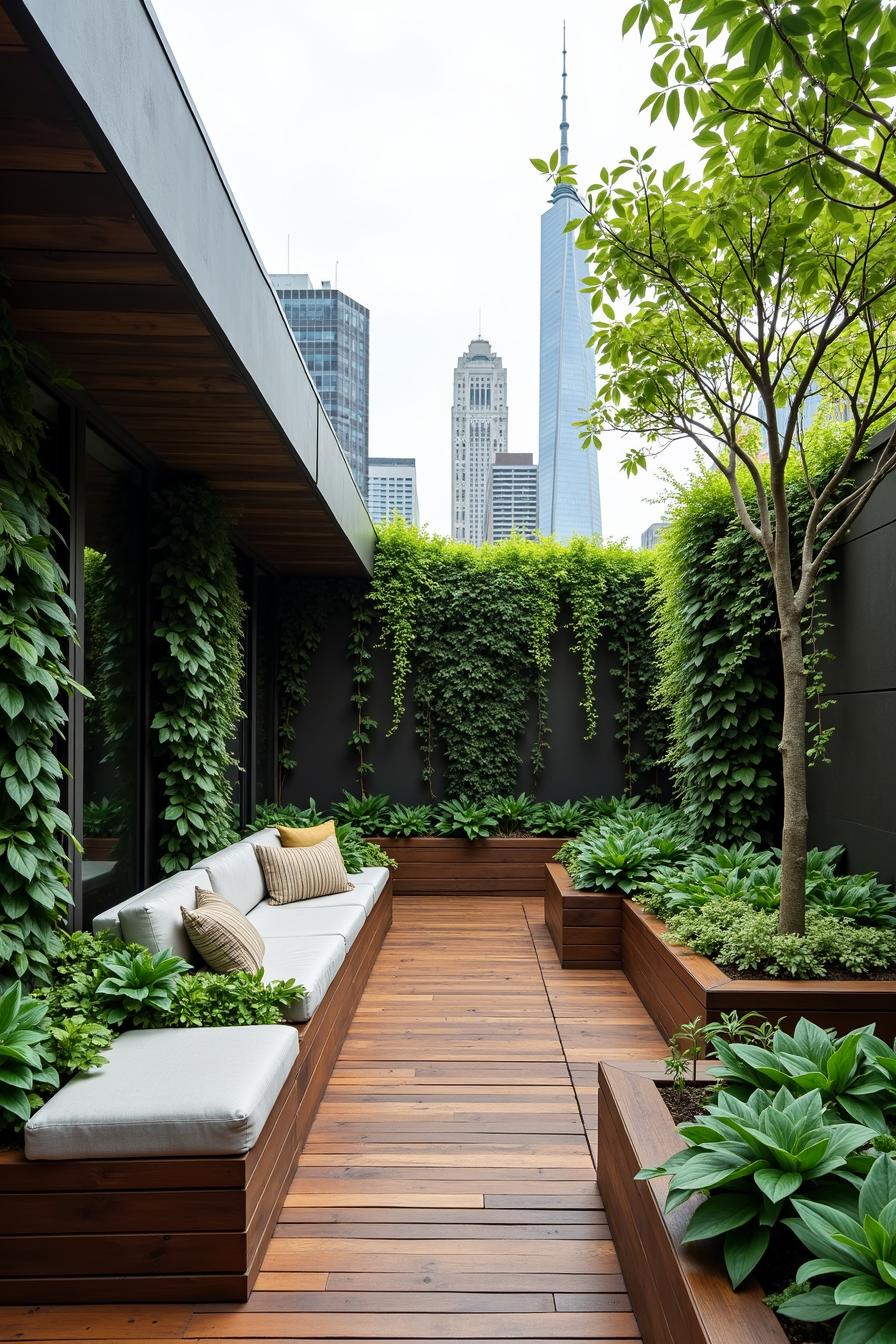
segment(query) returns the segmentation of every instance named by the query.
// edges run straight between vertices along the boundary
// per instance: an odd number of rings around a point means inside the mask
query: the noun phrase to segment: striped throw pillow
[[[196,888],[196,910],[182,909],[183,924],[189,940],[210,969],[217,972],[241,971],[256,972],[262,967],[265,947],[262,937],[241,911],[220,895]]]
[[[291,903],[352,890],[354,885],[349,881],[336,838],[328,838],[315,845],[290,848],[282,848],[275,846],[255,846],[255,853],[261,867],[271,903],[275,905]]]

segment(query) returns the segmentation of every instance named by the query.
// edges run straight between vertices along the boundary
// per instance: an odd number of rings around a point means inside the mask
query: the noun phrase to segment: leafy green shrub
[[[135,1027],[151,1027],[157,1025],[158,1016],[169,1009],[177,979],[192,969],[188,963],[168,950],[153,953],[142,947],[138,952],[127,947],[103,957],[101,964],[103,977],[96,986],[97,999],[103,1006],[103,1016],[111,1025],[120,1026],[125,1023]]]
[[[532,833],[534,824],[540,817],[541,811],[531,794],[523,792],[516,796],[511,794],[488,797],[483,804],[497,820],[499,834],[508,835],[523,833]]]
[[[446,800],[435,809],[435,825],[436,833],[443,836],[464,836],[470,840],[489,837],[497,832],[498,820],[489,810],[487,806],[471,803],[466,797],[462,796],[455,800]]]
[[[387,812],[381,828],[383,835],[407,838],[431,835],[433,828],[433,810],[428,804],[406,805],[395,804]]]
[[[662,808],[657,814],[649,809],[645,815],[617,813],[617,818],[587,830],[561,848],[556,857],[567,867],[574,886],[580,890],[619,890],[628,895],[644,886],[658,869],[685,859],[691,843],[686,827],[676,815],[669,816]]]
[[[681,1026],[669,1039],[670,1053],[664,1060],[665,1071],[677,1092],[682,1093],[688,1084],[697,1085],[697,1063],[711,1048],[717,1055],[719,1042],[748,1042],[756,1044],[767,1044],[774,1033],[775,1027],[759,1013],[721,1012],[719,1021],[704,1022],[699,1017]]]
[[[745,1102],[757,1089],[773,1094],[783,1087],[795,1094],[817,1090],[825,1104],[842,1112],[846,1118],[867,1126],[878,1133],[884,1133],[896,1115],[896,1073],[888,1080],[886,1071],[876,1065],[875,1045],[889,1051],[885,1043],[873,1040],[873,1026],[858,1028],[836,1041],[834,1034],[802,1018],[791,1035],[778,1028],[767,1043],[729,1041],[719,1038],[713,1039],[713,1051],[719,1062],[712,1072],[730,1094]]]
[[[53,1063],[63,1079],[96,1068],[106,1062],[106,1056],[102,1053],[113,1041],[113,1032],[105,1023],[88,1018],[81,1014],[75,1014],[57,1021],[47,1018],[50,1039],[50,1054]]]
[[[52,1063],[52,1051],[49,1034],[44,1022],[47,1012],[46,1004],[36,999],[23,996],[21,984],[14,981],[0,997],[0,1121],[3,1125],[17,1127],[28,1120],[32,1112],[40,1102],[37,1091],[40,1086],[59,1087],[58,1075]]]
[[[153,496],[152,548],[155,558],[150,577],[158,655],[153,664],[157,710],[151,724],[158,748],[160,785],[165,805],[162,811],[160,866],[165,873],[177,872],[235,839],[231,821],[233,738],[242,713],[241,702],[243,604],[229,530],[220,503],[206,485],[181,482]]]
[[[380,833],[389,807],[389,798],[383,794],[372,794],[361,797],[354,796],[344,790],[344,796],[341,801],[333,804],[331,811],[335,820],[352,826],[364,836]]]
[[[785,1222],[814,1257],[799,1267],[796,1280],[799,1285],[820,1277],[837,1280],[834,1285],[820,1285],[803,1294],[797,1294],[778,1306],[779,1313],[797,1320],[816,1322],[843,1318],[836,1337],[843,1344],[894,1344],[896,1337],[896,1162],[888,1155],[879,1155],[860,1186],[855,1217],[839,1208],[814,1199],[794,1199],[795,1216]]]
[[[714,845],[690,857],[682,865],[659,869],[644,885],[639,898],[651,914],[667,919],[680,910],[702,907],[718,899],[737,899],[757,910],[776,911],[780,903],[780,853],[774,850],[759,850],[749,843],[728,847]],[[817,912],[871,927],[896,928],[896,895],[872,874],[837,876],[835,866],[844,852],[841,846],[824,851],[812,849],[807,856],[806,894],[808,907]]]
[[[689,1146],[674,1154],[661,1166],[640,1171],[637,1180],[671,1175],[665,1207],[669,1212],[702,1191],[709,1197],[697,1207],[688,1224],[683,1242],[722,1238],[725,1263],[733,1287],[737,1287],[753,1271],[768,1247],[771,1231],[797,1191],[841,1201],[852,1193],[848,1161],[874,1139],[874,1131],[860,1124],[835,1122],[825,1112],[821,1094],[814,1090],[795,1097],[784,1087],[772,1097],[758,1090],[743,1102],[724,1089],[694,1122],[677,1127]]]
[[[378,844],[367,839],[363,846],[363,867],[385,867],[391,870],[395,870],[399,867],[397,861],[393,858]]]
[[[288,1005],[305,995],[305,989],[293,980],[279,980],[264,984],[262,969],[257,972],[230,972],[225,974],[203,971],[181,976],[174,985],[169,1006],[156,1025],[178,1027],[209,1027],[281,1023]]]
[[[300,808],[294,805],[284,805],[268,802],[257,807],[254,820],[244,829],[244,834],[249,835],[267,827],[286,826],[300,829],[318,825],[329,818],[317,808],[314,798],[310,798],[307,808]]]
[[[739,898],[719,897],[700,906],[682,908],[667,921],[669,940],[687,946],[723,967],[791,978],[818,978],[839,967],[858,975],[896,966],[896,931],[862,926],[808,909],[805,936],[777,933],[777,912],[756,910]]]
[[[582,831],[586,823],[585,809],[581,803],[568,800],[561,803],[545,802],[538,805],[531,821],[532,834],[543,836],[556,836],[577,835]]]

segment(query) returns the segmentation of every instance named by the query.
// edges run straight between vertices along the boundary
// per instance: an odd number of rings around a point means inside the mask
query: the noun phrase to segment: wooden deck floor
[[[602,1058],[658,1058],[665,1046],[621,972],[560,971],[538,901],[397,898],[394,924],[372,974],[307,1144],[252,1298],[243,1307],[181,1306],[1,1308],[0,1340],[152,1341],[170,1339],[217,1341],[454,1340],[633,1340],[639,1337],[595,1185],[593,1153],[597,1061]]]

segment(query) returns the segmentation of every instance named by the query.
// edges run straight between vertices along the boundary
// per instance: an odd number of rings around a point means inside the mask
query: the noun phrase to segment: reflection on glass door
[[[84,568],[84,652],[85,682],[91,697],[85,701],[83,764],[83,845],[82,880],[83,926],[89,928],[94,914],[140,891],[143,841],[141,824],[143,715],[142,706],[144,630],[145,496],[143,472],[125,456],[88,428],[86,436],[86,494]]]

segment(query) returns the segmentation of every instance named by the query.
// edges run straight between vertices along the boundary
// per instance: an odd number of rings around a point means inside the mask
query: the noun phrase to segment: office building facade
[[[537,469],[532,454],[506,452],[495,457],[490,469],[486,503],[487,541],[492,542],[504,540],[513,535],[532,540],[538,531],[538,488]]]
[[[567,542],[573,535],[596,536],[602,529],[597,452],[592,448],[584,450],[575,423],[586,418],[595,397],[595,369],[593,352],[588,343],[592,331],[590,299],[581,291],[588,270],[584,252],[576,246],[575,235],[564,231],[570,220],[581,217],[585,211],[572,187],[558,184],[553,191],[550,206],[541,219],[539,433],[539,525],[541,531]],[[566,71],[566,53],[564,37],[560,163],[568,163]]]
[[[641,549],[646,550],[654,549],[659,543],[662,536],[669,526],[669,522],[666,518],[650,524],[641,534]]]
[[[396,515],[415,526],[419,524],[419,510],[415,458],[393,457],[374,457],[368,459],[368,474],[367,497],[368,510],[373,521],[378,524],[390,522]]]
[[[479,337],[471,342],[467,351],[458,359],[454,375],[451,424],[452,464],[452,537],[479,545],[485,540],[487,531],[486,500],[491,464],[496,456],[507,451],[508,433],[507,377],[501,360],[492,350],[489,342]]]
[[[366,499],[369,425],[369,309],[325,281],[316,289],[307,274],[293,274],[274,274],[270,276],[298,346],[301,351],[361,493]]]

